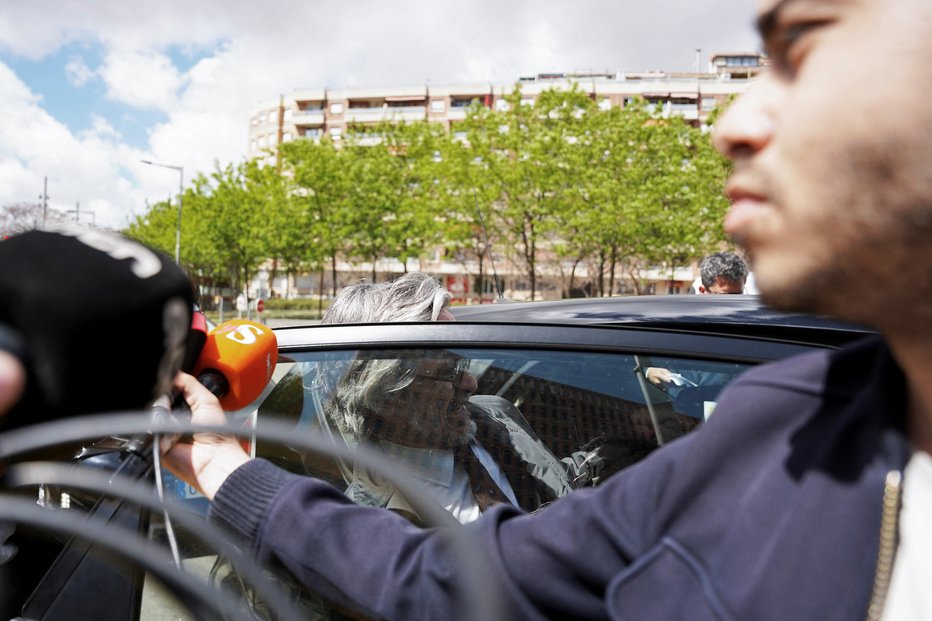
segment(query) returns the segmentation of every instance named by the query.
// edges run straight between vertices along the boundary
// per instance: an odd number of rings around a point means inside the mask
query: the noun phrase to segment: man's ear
[[[706,288],[702,285],[701,284],[698,288],[698,293],[701,294],[707,294],[709,293]]]

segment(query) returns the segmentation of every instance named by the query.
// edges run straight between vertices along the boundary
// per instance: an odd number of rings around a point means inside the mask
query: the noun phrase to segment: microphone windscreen
[[[237,319],[222,323],[210,331],[194,372],[196,376],[212,371],[217,372],[226,379],[228,386],[226,394],[220,397],[220,402],[224,409],[229,411],[241,409],[259,397],[271,378],[277,363],[277,339],[273,331],[263,324],[243,319]]]
[[[27,370],[27,385],[24,397],[5,417],[0,417],[0,426],[11,428],[65,416],[140,408],[149,404],[157,395],[170,389],[171,379],[181,366],[192,323],[193,291],[187,275],[166,256],[118,234],[72,226],[26,232],[0,242],[0,324],[19,336],[20,353]]]

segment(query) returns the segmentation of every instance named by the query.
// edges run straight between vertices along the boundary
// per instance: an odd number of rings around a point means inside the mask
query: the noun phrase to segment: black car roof
[[[870,333],[870,329],[830,318],[806,314],[777,311],[765,306],[757,295],[649,295],[514,303],[510,302],[452,307],[451,311],[458,321],[505,323],[526,323],[564,325],[635,325],[683,330],[799,340],[812,340],[820,343],[840,345]]]

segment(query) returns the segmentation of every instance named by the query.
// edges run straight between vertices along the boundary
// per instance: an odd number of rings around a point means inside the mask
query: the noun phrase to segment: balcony
[[[298,110],[293,113],[291,121],[295,126],[318,126],[324,124],[324,114],[322,110]]]
[[[372,123],[382,121],[411,121],[424,119],[426,115],[427,106],[381,106],[377,107],[352,107],[346,110],[346,119],[350,122],[357,122]]]

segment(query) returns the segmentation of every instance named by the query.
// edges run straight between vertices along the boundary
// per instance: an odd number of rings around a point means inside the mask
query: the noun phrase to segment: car
[[[405,419],[382,415],[377,424],[392,431],[391,441],[381,442],[381,456],[364,448],[376,443],[362,437],[340,404],[359,397],[361,382],[372,380],[378,395],[392,395],[394,411],[428,412],[407,432],[424,447],[433,437],[420,429],[461,410],[455,398],[449,406],[437,393],[448,386],[470,387],[474,393],[467,402],[472,418],[487,417],[497,432],[478,437],[492,459],[515,462],[501,470],[511,483],[512,499],[529,511],[545,511],[551,501],[582,488],[597,486],[659,447],[701,427],[714,413],[719,393],[733,379],[751,366],[811,351],[834,348],[871,334],[866,328],[812,316],[772,311],[755,296],[643,296],[461,306],[451,309],[457,322],[292,326],[275,329],[280,357],[272,381],[256,402],[230,416],[255,426],[250,451],[291,471],[326,479],[359,503],[390,507],[418,524],[436,524],[438,518],[399,473],[412,473],[411,452],[399,431]],[[226,559],[184,533],[171,534],[171,522],[153,514],[148,532],[160,543],[176,538],[188,568],[195,567],[262,618],[272,618],[264,603]],[[135,578],[129,583],[94,573],[82,585],[83,592],[119,591],[127,602],[119,619],[153,619],[179,614],[151,582]],[[276,579],[310,618],[339,618],[350,613],[342,605],[299,590],[286,580]],[[206,505],[190,488],[175,490],[194,515],[203,515]],[[652,381],[648,369],[666,369],[675,381]],[[32,598],[34,618],[45,618],[35,604],[54,599]],[[63,589],[76,578],[68,573],[53,587]],[[401,384],[380,384],[387,377],[404,377]],[[309,450],[308,438],[317,438],[316,450]]]
[[[717,394],[732,379],[750,366],[815,349],[836,347],[871,333],[866,328],[808,315],[779,312],[769,309],[755,296],[647,296],[478,305],[453,307],[456,323],[289,327],[276,330],[283,362],[279,370],[287,386],[293,364],[305,369],[344,364],[356,357],[404,360],[432,355],[450,355],[470,361],[468,370],[477,380],[476,396],[501,398],[516,408],[519,419],[555,456],[570,456],[598,438],[633,437],[659,446],[698,426],[713,412]],[[259,407],[259,420],[288,420],[305,425],[321,419],[319,410],[329,395],[314,393],[305,380],[300,407],[295,396],[284,400],[285,385],[274,389]],[[673,369],[685,380],[679,385],[655,385],[643,375],[647,368]],[[337,484],[346,483],[331,471],[327,476]],[[687,378],[702,376],[698,383]]]

